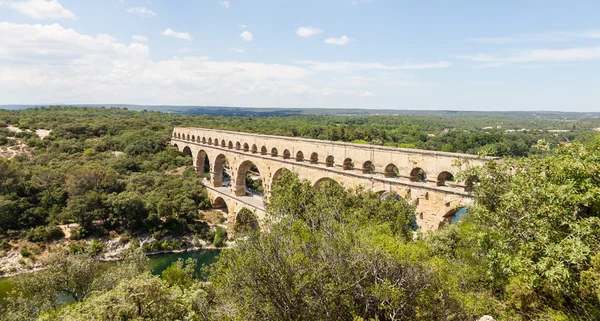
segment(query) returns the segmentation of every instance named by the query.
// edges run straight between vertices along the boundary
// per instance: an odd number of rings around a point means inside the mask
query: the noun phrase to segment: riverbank
[[[0,278],[9,277],[38,271],[44,268],[43,261],[47,256],[60,248],[68,247],[72,250],[80,250],[93,251],[99,261],[110,262],[122,260],[124,256],[130,249],[141,247],[148,256],[153,256],[167,254],[174,254],[207,250],[217,250],[233,246],[235,241],[225,241],[225,245],[219,248],[191,233],[176,237],[168,236],[156,239],[153,235],[147,234],[137,236],[121,235],[87,239],[76,241],[65,239],[43,244],[21,241],[10,249],[4,250],[0,253]]]

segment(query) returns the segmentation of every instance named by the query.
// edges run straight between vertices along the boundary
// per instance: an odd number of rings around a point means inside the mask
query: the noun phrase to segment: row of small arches
[[[254,144],[251,146],[247,143],[242,144],[239,142],[234,143],[231,141],[220,140],[217,138],[196,137],[188,134],[174,133],[173,136],[175,138],[232,149],[241,150],[245,152],[259,153],[258,145]],[[428,178],[426,173],[421,167],[415,167],[410,172],[408,178],[414,182],[427,182]],[[435,182],[437,186],[444,186],[448,182],[455,182],[454,175],[447,171],[443,171],[437,175]],[[297,151],[295,157],[296,162],[303,162],[306,160],[312,164],[319,164],[319,155],[315,152],[311,153],[309,158],[305,160],[305,154],[301,151]],[[401,176],[398,167],[393,164],[389,164],[384,168],[383,175],[387,178],[396,178]],[[363,174],[375,174],[375,167],[372,161],[365,161],[359,169]],[[275,157],[279,157],[279,151],[274,146],[270,151],[263,145],[260,150],[260,155],[268,155]],[[345,158],[341,166],[343,170],[354,170],[356,169],[352,158]],[[326,167],[335,167],[335,160],[333,156],[329,154],[326,158],[324,163]],[[291,159],[292,155],[288,149],[284,149],[282,156],[283,159]],[[467,181],[467,185],[472,183]]]

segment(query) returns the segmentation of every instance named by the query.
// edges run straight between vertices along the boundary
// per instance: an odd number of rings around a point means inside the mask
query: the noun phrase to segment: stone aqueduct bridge
[[[388,147],[256,134],[210,129],[175,127],[173,133],[171,144],[186,156],[191,156],[198,171],[203,172],[207,157],[210,168],[210,179],[205,179],[204,184],[208,189],[209,198],[214,207],[226,209],[235,218],[237,212],[244,207],[255,210],[260,219],[265,213],[262,196],[247,195],[245,187],[245,174],[253,162],[258,169],[267,195],[269,195],[273,182],[285,169],[298,173],[301,179],[308,179],[316,186],[325,180],[332,179],[347,188],[361,186],[379,193],[383,196],[393,191],[402,196],[409,196],[417,205],[417,224],[424,230],[437,229],[442,223],[452,219],[457,211],[472,201],[468,193],[472,182],[454,182],[453,175],[469,166],[479,165],[496,158],[483,158],[472,155]],[[223,186],[223,171],[226,167],[231,177],[231,186]]]

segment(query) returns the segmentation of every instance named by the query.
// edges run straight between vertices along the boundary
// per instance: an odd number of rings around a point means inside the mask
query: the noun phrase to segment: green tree
[[[596,297],[582,297],[578,286],[582,281],[582,272],[592,269],[592,257],[600,251],[600,141],[590,145],[574,144],[557,149],[551,157],[533,157],[518,159],[508,159],[502,162],[491,162],[480,168],[472,168],[463,173],[462,177],[476,176],[478,181],[473,193],[478,203],[469,212],[478,229],[475,243],[479,246],[472,250],[486,257],[488,281],[496,292],[506,295],[508,305],[524,318],[545,318],[544,315],[565,315],[577,319],[600,319],[600,303]]]

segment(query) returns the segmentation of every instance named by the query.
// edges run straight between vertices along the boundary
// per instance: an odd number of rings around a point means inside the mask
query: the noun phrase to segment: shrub
[[[213,245],[217,247],[221,247],[224,245],[227,238],[227,233],[225,229],[221,227],[217,226],[219,227],[216,227],[216,230],[213,242]]]
[[[9,242],[5,240],[3,240],[0,244],[0,249],[3,250],[7,250],[11,248],[11,246]]]
[[[64,233],[60,227],[53,225],[46,226],[40,226],[30,229],[27,234],[27,240],[31,242],[45,242],[60,239],[64,237]]]
[[[32,254],[27,248],[23,248],[20,250],[20,254],[25,258],[29,258],[33,256],[33,252]]]
[[[87,252],[93,256],[95,256],[102,252],[106,249],[106,245],[102,242],[95,239],[92,239],[86,248],[86,252]]]

